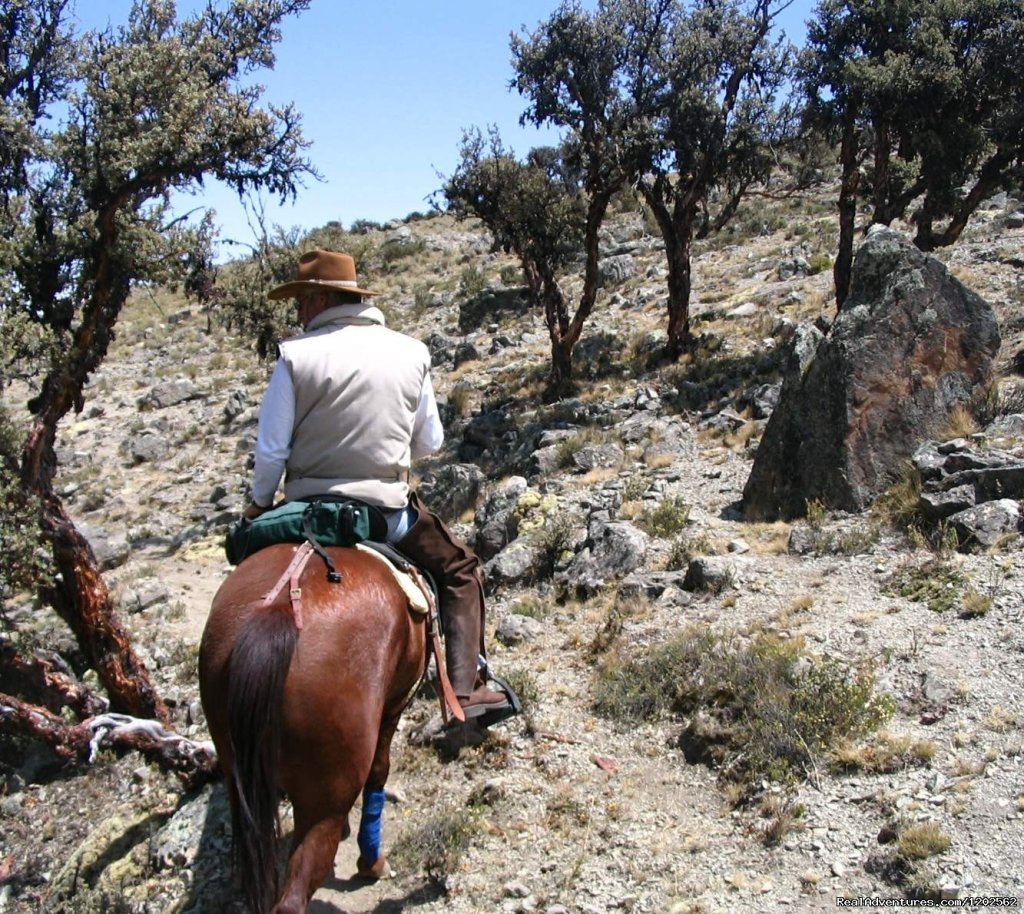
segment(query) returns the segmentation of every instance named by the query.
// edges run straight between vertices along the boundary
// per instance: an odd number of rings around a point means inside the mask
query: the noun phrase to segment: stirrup
[[[500,691],[504,692],[507,697],[507,703],[486,710],[474,717],[467,716],[473,723],[482,728],[486,728],[522,713],[522,704],[519,697],[506,680],[488,671],[487,680],[497,686]]]

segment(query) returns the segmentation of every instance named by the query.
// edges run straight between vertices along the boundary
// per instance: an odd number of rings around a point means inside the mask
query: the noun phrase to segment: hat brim
[[[294,280],[274,288],[267,293],[268,300],[277,300],[295,297],[304,290],[330,291],[344,292],[366,296],[376,296],[380,293],[339,282],[311,280]]]

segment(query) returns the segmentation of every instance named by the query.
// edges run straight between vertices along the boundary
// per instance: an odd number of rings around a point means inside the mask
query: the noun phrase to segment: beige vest
[[[323,494],[344,494],[384,508],[402,508],[407,504],[409,492],[407,481],[411,462],[410,447],[418,404],[431,359],[425,344],[383,326],[383,316],[377,309],[363,303],[327,309],[311,321],[306,333],[281,343],[280,354],[292,376],[296,406],[290,454],[287,461],[285,489],[286,499],[293,500]]]

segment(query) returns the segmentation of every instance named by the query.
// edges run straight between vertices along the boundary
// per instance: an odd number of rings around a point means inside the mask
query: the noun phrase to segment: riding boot
[[[410,505],[417,511],[417,519],[406,535],[394,545],[403,553],[433,576],[438,587],[441,619],[446,642],[446,668],[454,691],[468,717],[474,717],[500,706],[509,706],[508,696],[487,688],[486,678],[478,669],[479,661],[486,658],[484,642],[484,598],[478,570],[479,560],[469,546],[453,534],[439,518],[425,507],[414,492],[410,497]]]

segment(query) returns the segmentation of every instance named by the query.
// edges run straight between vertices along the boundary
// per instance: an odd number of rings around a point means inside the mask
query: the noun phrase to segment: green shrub
[[[509,286],[520,285],[523,281],[523,272],[521,266],[513,264],[507,264],[500,269],[499,276],[503,284]]]
[[[0,565],[0,601],[19,592],[33,589],[45,571],[47,563],[43,553],[41,532],[38,521],[39,509],[37,500],[23,491],[16,476],[0,465],[0,500],[5,508],[0,513],[0,541],[3,545],[4,558]]]
[[[350,232],[355,235],[366,234],[371,231],[377,231],[381,230],[381,224],[375,221],[366,219],[359,218],[354,220],[350,227]]]
[[[655,507],[645,510],[636,520],[637,526],[654,536],[669,537],[676,535],[686,527],[689,522],[691,506],[686,503],[680,495],[663,498]]]
[[[827,518],[827,509],[824,504],[820,499],[810,499],[806,501],[806,513],[805,515],[808,526],[813,530],[820,530]]]
[[[811,256],[808,260],[811,276],[829,270],[832,266],[832,262],[831,258],[828,254],[820,253]]]
[[[393,240],[383,245],[379,254],[385,267],[389,267],[398,261],[409,257],[419,255],[425,250],[426,244],[425,240],[421,238],[410,238],[399,240]]]
[[[883,585],[882,592],[926,604],[929,609],[935,612],[944,612],[961,604],[967,580],[962,572],[952,565],[939,559],[933,559],[919,566],[907,564],[896,570],[888,582]]]
[[[479,268],[476,264],[469,264],[460,272],[460,290],[463,295],[468,298],[477,295],[485,289],[487,284],[486,276],[483,270]]]
[[[421,317],[429,308],[433,304],[435,297],[432,288],[429,284],[421,284],[414,287],[413,294],[414,298],[413,305],[413,317]]]
[[[522,721],[528,734],[535,732],[535,715],[541,700],[541,691],[536,674],[530,669],[511,667],[503,671],[504,677],[513,690],[519,697],[522,704]]]
[[[573,463],[573,458],[576,452],[584,447],[604,443],[608,440],[608,435],[599,429],[592,427],[587,427],[578,430],[558,441],[556,447],[555,462],[558,469],[564,469],[570,467]]]
[[[665,571],[677,571],[686,569],[694,556],[708,554],[710,550],[710,542],[705,534],[697,537],[677,536],[674,540],[665,561]]]
[[[622,500],[625,502],[634,501],[640,498],[647,492],[651,485],[651,480],[643,474],[638,473],[631,476],[625,481],[622,491]]]
[[[551,577],[563,556],[572,546],[576,528],[570,516],[562,513],[545,518],[543,525],[535,531],[533,538],[539,552],[535,573],[538,580]]]
[[[550,605],[547,601],[536,595],[530,594],[520,597],[509,609],[510,613],[537,619],[543,619],[547,617],[550,609]]]
[[[34,496],[24,491],[17,474],[9,470],[4,462],[0,459],[0,502],[3,506],[0,516],[0,542],[3,548],[3,559],[0,563],[0,603],[18,592],[33,589],[47,568],[39,522],[40,505]],[[20,447],[21,432],[0,405],[0,456],[16,454]]]

